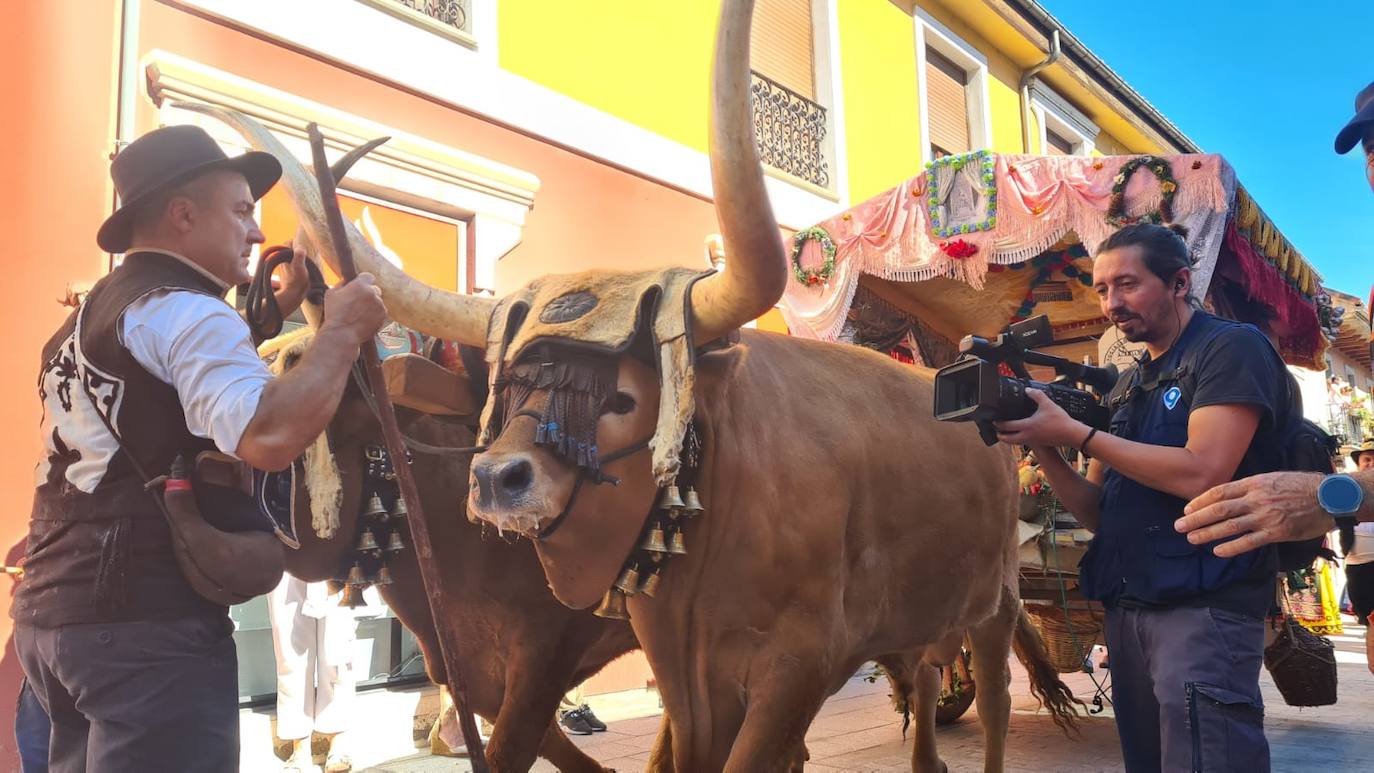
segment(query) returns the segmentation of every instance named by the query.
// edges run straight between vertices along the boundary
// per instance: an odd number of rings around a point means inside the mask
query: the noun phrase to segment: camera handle
[[[980,437],[987,446],[992,446],[999,442],[997,435],[996,430],[991,421],[979,420],[975,422],[978,429]]]

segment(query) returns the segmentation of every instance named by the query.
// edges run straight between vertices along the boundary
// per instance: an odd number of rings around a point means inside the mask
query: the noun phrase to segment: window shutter
[[[961,153],[971,150],[968,114],[967,89],[968,73],[932,48],[926,47],[926,104],[929,112],[928,123],[933,155]]]
[[[811,0],[757,0],[751,35],[751,65],[753,70],[813,101],[816,97],[814,70],[814,54]]]
[[[1062,136],[1051,130],[1046,129],[1046,146],[1045,151],[1046,155],[1074,155],[1074,148],[1073,144]]]

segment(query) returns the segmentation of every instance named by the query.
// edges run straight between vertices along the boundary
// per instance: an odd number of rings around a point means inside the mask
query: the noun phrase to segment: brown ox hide
[[[658,769],[750,771],[786,770],[801,758],[804,733],[823,702],[867,660],[899,657],[912,664],[917,738],[912,765],[919,770],[941,770],[934,743],[934,710],[940,686],[935,666],[951,663],[966,633],[973,653],[978,712],[986,733],[985,770],[1000,771],[1010,707],[1007,659],[1020,614],[1015,557],[1016,487],[1012,454],[1004,447],[985,448],[972,428],[933,421],[933,371],[902,365],[868,350],[744,330],[740,345],[701,357],[694,396],[706,453],[697,486],[707,512],[686,524],[687,554],[669,562],[655,597],[634,596],[628,601],[632,624],[654,670],[670,721],[654,758]],[[576,588],[588,577],[612,577],[625,557],[612,533],[639,529],[651,504],[638,484],[648,476],[648,459],[642,454],[608,466],[626,481],[618,487],[585,485],[559,530],[535,544],[552,584]],[[533,421],[515,421],[476,463],[502,469],[521,459],[528,464],[526,492],[472,493],[469,509],[494,524],[508,526],[506,510],[544,501],[543,526],[555,516],[573,489],[576,473],[532,441]],[[620,409],[603,414],[596,439],[603,452],[628,446],[655,425],[658,383],[655,371],[629,355],[621,357],[616,387]],[[1033,662],[1032,681],[1060,720],[1072,712],[1067,691],[1048,667],[1037,636],[1024,629],[1018,650]],[[536,410],[544,397],[536,392],[526,404]]]
[[[461,661],[472,666],[466,673],[470,709],[494,722],[494,731],[485,751],[491,771],[527,771],[539,755],[566,771],[599,773],[605,769],[570,742],[554,720],[562,693],[638,646],[628,625],[564,607],[552,597],[529,543],[508,543],[468,522],[463,515],[469,455],[429,455],[416,452],[414,466],[444,588],[453,606],[446,612],[456,617]],[[303,518],[300,530],[301,550],[288,552],[287,571],[301,579],[316,581],[337,577],[358,538],[365,445],[382,445],[379,424],[352,384],[329,430],[342,482],[341,528],[334,538],[321,541]],[[394,582],[378,588],[382,598],[420,642],[430,679],[440,685],[447,680],[409,529],[402,529],[407,548],[388,563]],[[474,435],[462,422],[398,409],[402,432],[424,443],[449,447],[472,446]],[[302,483],[300,507],[309,505]]]

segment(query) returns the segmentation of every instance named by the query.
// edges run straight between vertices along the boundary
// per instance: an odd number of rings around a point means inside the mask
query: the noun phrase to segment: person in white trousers
[[[329,594],[326,582],[307,583],[288,574],[269,596],[269,613],[272,625],[277,667],[277,737],[292,744],[292,753],[283,770],[304,772],[317,770],[311,751],[312,731],[330,737],[329,751],[324,759],[326,773],[345,773],[353,768],[340,737],[351,727],[353,720],[356,678],[352,664],[357,621],[351,609],[340,605],[340,594]]]

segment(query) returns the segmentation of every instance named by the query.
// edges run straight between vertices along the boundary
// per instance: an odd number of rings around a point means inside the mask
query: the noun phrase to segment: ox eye
[[[621,415],[627,414],[634,410],[636,406],[636,401],[632,396],[624,392],[617,392],[615,395],[608,399],[605,408],[605,412]]]

